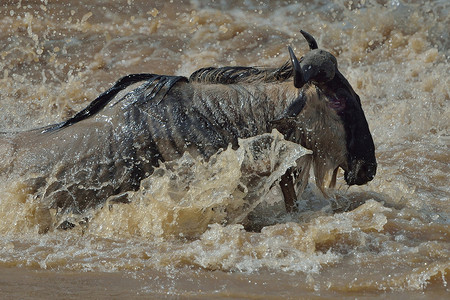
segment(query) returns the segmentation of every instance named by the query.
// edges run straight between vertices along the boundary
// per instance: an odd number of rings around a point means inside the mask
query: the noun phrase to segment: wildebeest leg
[[[284,175],[281,176],[280,185],[284,197],[286,210],[288,212],[292,212],[296,210],[295,202],[296,200],[296,193],[294,188],[293,177],[293,175],[292,177],[294,171],[292,167],[286,171]]]

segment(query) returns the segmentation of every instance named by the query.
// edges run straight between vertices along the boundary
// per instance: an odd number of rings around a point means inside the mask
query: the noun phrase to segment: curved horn
[[[291,62],[293,67],[294,77],[294,85],[296,88],[300,88],[307,82],[304,78],[302,70],[300,64],[291,47],[289,46],[288,45],[289,55],[290,53]]]
[[[301,30],[300,29],[300,33],[304,36],[308,43],[311,50],[316,49],[318,49],[318,47],[317,43],[313,37],[313,36],[308,33],[308,32]]]
[[[288,47],[294,74],[294,85],[296,88],[300,88],[309,81],[313,81],[318,83],[323,82],[327,82],[333,79],[337,71],[337,60],[332,54],[324,50],[318,48],[317,43],[313,37],[308,33],[302,30],[300,31],[307,41],[311,50],[302,57],[300,61],[296,57],[291,47]]]

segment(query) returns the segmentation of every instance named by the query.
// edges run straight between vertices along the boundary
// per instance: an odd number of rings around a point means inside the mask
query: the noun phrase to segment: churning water
[[[53,297],[183,297],[290,298],[375,296],[384,293],[403,298],[442,298],[448,296],[450,263],[449,150],[450,91],[449,50],[449,1],[354,0],[312,1],[186,1],[88,0],[84,1],[3,0],[0,5],[0,131],[24,130],[58,122],[67,118],[84,107],[119,78],[129,73],[147,73],[188,75],[200,67],[232,65],[257,66],[279,66],[288,60],[287,46],[292,45],[299,56],[308,49],[299,32],[302,28],[315,36],[320,46],[336,55],[342,72],[359,94],[375,141],[379,166],[376,178],[366,186],[348,188],[341,177],[336,190],[330,190],[325,198],[311,182],[299,203],[300,213],[288,215],[284,212],[281,192],[272,186],[274,177],[261,178],[253,195],[247,195],[241,184],[250,178],[247,171],[269,168],[272,173],[282,172],[276,167],[293,162],[305,149],[283,141],[277,133],[242,141],[240,150],[225,150],[207,162],[187,156],[164,167],[142,182],[140,190],[131,193],[131,204],[110,204],[87,213],[87,221],[67,231],[55,229],[43,234],[41,228],[54,222],[52,211],[43,213],[39,197],[30,189],[24,176],[0,178],[0,296],[10,298]],[[250,150],[255,142],[262,149],[261,160],[253,160]],[[2,166],[12,160],[2,148]]]

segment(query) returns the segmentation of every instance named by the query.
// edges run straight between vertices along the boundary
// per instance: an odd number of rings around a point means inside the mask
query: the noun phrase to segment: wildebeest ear
[[[304,107],[306,102],[303,91],[302,90],[296,100],[293,101],[286,109],[283,113],[282,117],[287,118],[294,118],[301,112]]]
[[[301,92],[297,99],[290,104],[282,114],[280,117],[270,122],[275,126],[275,127],[279,129],[288,128],[292,128],[295,124],[297,115],[302,111],[305,105],[305,98],[303,92]]]

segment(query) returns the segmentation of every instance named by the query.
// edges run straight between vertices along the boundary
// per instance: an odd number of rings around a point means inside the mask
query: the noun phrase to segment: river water
[[[336,55],[342,72],[359,94],[374,138],[379,166],[376,178],[366,186],[347,188],[340,173],[336,190],[328,190],[326,198],[312,182],[299,201],[300,212],[293,214],[284,213],[280,190],[273,188],[255,196],[260,207],[246,206],[239,185],[246,176],[241,172],[243,151],[226,150],[207,163],[186,156],[143,182],[129,204],[113,204],[89,212],[89,222],[64,231],[56,229],[42,234],[42,222],[49,222],[40,209],[40,200],[25,183],[27,178],[0,179],[0,297],[5,298],[139,298],[235,298],[266,299],[393,297],[400,299],[441,299],[449,296],[450,244],[450,149],[449,2],[445,0],[427,1],[342,0],[324,1],[167,1],[99,0],[63,1],[42,0],[17,1],[1,0],[0,9],[0,131],[24,130],[56,123],[73,115],[122,76],[132,73],[147,73],[188,75],[200,67],[233,65],[278,67],[288,60],[287,46],[291,45],[299,56],[308,48],[298,31],[302,28],[315,36],[320,46]],[[267,160],[289,159],[272,148],[266,154]],[[275,133],[271,137],[274,142],[283,143]],[[259,230],[246,230],[249,223]],[[3,154],[2,163],[10,158]]]

